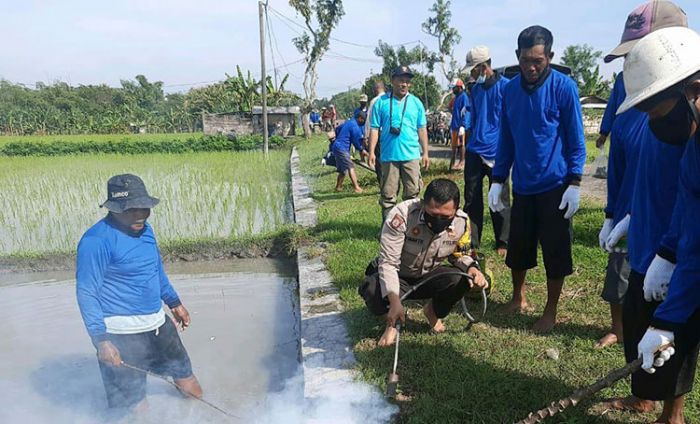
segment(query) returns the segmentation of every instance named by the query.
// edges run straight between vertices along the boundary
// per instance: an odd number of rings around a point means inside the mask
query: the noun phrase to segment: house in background
[[[263,134],[263,125],[262,106],[254,106],[251,113],[238,112],[209,114],[204,113],[202,117],[203,129],[205,135],[240,135]],[[300,108],[296,106],[292,107],[268,107],[268,135],[277,135],[285,137],[294,136],[300,117]]]

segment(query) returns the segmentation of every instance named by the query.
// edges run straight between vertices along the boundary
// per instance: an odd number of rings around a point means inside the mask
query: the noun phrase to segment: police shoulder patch
[[[398,230],[405,224],[405,220],[404,219],[401,215],[397,214],[396,213],[390,222],[390,226],[396,230]]]
[[[415,237],[416,236],[420,234],[420,228],[416,226],[412,229],[412,233]]]

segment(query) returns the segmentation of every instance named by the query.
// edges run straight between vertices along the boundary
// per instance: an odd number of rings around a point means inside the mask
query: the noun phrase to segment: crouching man
[[[445,328],[442,320],[471,287],[484,288],[487,283],[476,262],[468,255],[461,252],[470,248],[469,224],[467,215],[460,208],[460,190],[453,181],[446,179],[436,179],[428,185],[423,200],[413,199],[400,203],[389,212],[381,233],[379,256],[370,263],[365,273],[365,283],[358,289],[369,310],[374,314],[385,318],[387,326],[379,342],[380,347],[394,344],[396,333],[395,324],[397,320],[405,321],[405,312],[400,298],[413,287],[429,277],[461,271],[470,275],[471,279],[458,275],[446,275],[436,278],[409,294],[408,299],[430,299],[422,309],[433,332],[444,332]],[[449,264],[443,264],[446,259]]]
[[[190,324],[190,317],[165,273],[153,229],[146,221],[152,208],[160,201],[149,195],[142,180],[135,175],[125,174],[110,178],[107,185],[109,198],[102,206],[109,210],[107,216],[88,229],[79,242],[77,254],[76,289],[79,308],[88,333],[96,350],[109,408],[145,408],[146,374],[125,365],[172,377],[183,394],[200,398],[202,394],[201,386],[192,371],[190,359],[179,337],[176,324],[183,330]],[[162,303],[167,305],[174,318],[167,318]]]

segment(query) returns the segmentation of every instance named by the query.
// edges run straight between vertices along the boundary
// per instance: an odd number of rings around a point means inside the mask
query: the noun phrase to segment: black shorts
[[[573,273],[572,248],[573,233],[571,220],[563,218],[565,211],[559,209],[563,194],[567,187],[562,186],[553,190],[543,193],[534,195],[521,195],[513,192],[513,199],[506,265],[513,270],[518,271],[528,270],[537,266],[537,249],[538,241],[542,248],[543,257],[547,278],[555,279],[564,277]]]
[[[143,333],[119,335],[115,334],[108,334],[108,340],[119,350],[122,360],[127,364],[162,375],[169,376],[176,380],[191,377],[192,371],[190,359],[182,343],[175,326],[169,317],[166,317],[165,323],[156,330]],[[123,367],[115,367],[99,362],[100,369],[109,407],[113,408],[130,407],[135,405],[145,398],[146,392],[146,374]]]
[[[354,165],[351,159],[350,153],[347,151],[340,151],[334,149],[333,152],[336,162],[336,169],[339,174],[346,174],[349,170],[354,168]]]
[[[465,276],[456,275],[446,275],[441,278],[436,278],[422,286],[409,295],[406,299],[432,299],[433,308],[438,318],[443,318],[447,316],[453,307],[465,294],[470,286]],[[380,316],[386,314],[389,309],[389,302],[387,298],[382,296],[377,270],[372,263],[367,267],[365,274],[365,281],[357,291],[363,298],[368,308],[374,315]],[[402,296],[418,283],[433,275],[452,272],[461,272],[458,268],[449,266],[441,266],[419,278],[400,278],[400,296]]]
[[[684,327],[675,333],[674,345],[676,352],[664,366],[656,369],[655,374],[649,374],[641,369],[632,375],[632,394],[640,398],[650,400],[664,400],[674,398],[688,393],[692,390],[697,363],[700,333],[697,329],[700,325],[700,312],[695,312]],[[646,302],[643,296],[643,286],[644,276],[632,270],[629,277],[629,285],[623,306],[623,328],[625,356],[628,363],[638,359],[638,352],[637,347],[651,322],[654,312],[661,302]]]
[[[617,252],[613,253],[609,253],[605,280],[603,290],[600,296],[607,302],[613,304],[622,304],[628,288],[628,280],[630,272],[630,266],[627,257],[627,253]]]

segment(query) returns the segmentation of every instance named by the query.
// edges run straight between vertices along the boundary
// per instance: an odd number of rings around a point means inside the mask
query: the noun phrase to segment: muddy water
[[[192,326],[181,335],[192,360],[194,371],[202,384],[207,399],[242,419],[233,421],[195,401],[182,399],[170,385],[149,377],[148,388],[149,410],[138,415],[108,412],[94,350],[86,334],[75,300],[73,281],[60,274],[3,275],[0,289],[0,423],[90,423],[113,422],[123,423],[170,422],[190,423],[211,422],[251,422],[251,414],[258,414],[270,393],[279,392],[284,386],[287,394],[302,399],[302,383],[288,385],[298,368],[299,346],[298,296],[293,271],[283,263],[263,260],[171,265],[169,271],[172,282],[192,317]]]

